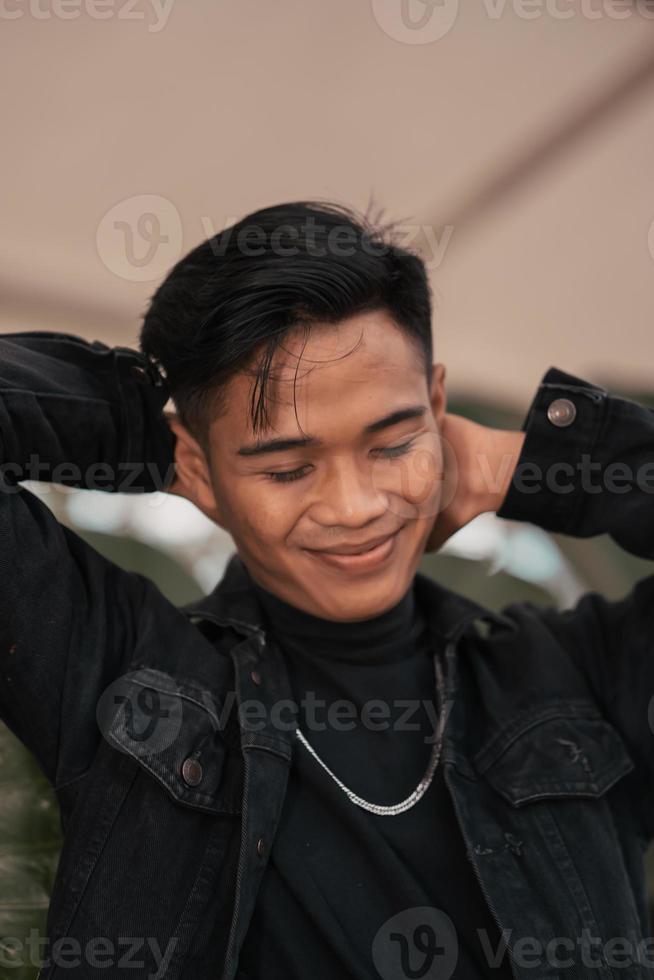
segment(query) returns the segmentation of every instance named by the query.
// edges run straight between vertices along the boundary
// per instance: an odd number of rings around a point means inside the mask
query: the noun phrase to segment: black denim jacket
[[[294,742],[289,717],[277,709],[291,694],[281,654],[265,631],[242,564],[235,555],[215,592],[193,606],[178,610],[146,578],[117,568],[57,522],[45,505],[17,481],[33,478],[109,490],[152,491],[172,477],[173,440],[162,420],[166,387],[138,353],[59,334],[36,332],[0,336],[0,715],[40,762],[58,797],[65,840],[50,906],[43,979],[149,977],[195,980],[238,977],[238,952],[249,923],[283,803]],[[644,578],[618,603],[588,592],[571,611],[519,602],[491,612],[418,574],[417,582],[444,658],[448,719],[441,762],[470,858],[493,915],[505,932],[516,977],[640,977],[653,975],[654,945],[640,942],[649,936],[642,853],[654,833],[654,745],[651,725],[654,688],[654,574]],[[654,412],[552,367],[543,376],[523,424],[526,436],[516,475],[498,514],[582,538],[607,532],[628,552],[654,560]],[[254,722],[230,709],[235,701],[265,705]]]

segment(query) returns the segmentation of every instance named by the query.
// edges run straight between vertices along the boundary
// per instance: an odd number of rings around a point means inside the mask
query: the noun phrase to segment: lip
[[[366,571],[376,567],[389,558],[393,552],[400,529],[392,534],[384,538],[377,544],[368,550],[352,554],[339,553],[309,549],[305,549],[308,554],[332,567],[351,572]]]

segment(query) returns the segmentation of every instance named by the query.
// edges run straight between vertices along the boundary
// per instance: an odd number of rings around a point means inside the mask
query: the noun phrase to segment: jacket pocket
[[[176,803],[217,814],[239,814],[241,809],[242,769],[240,754],[232,751],[223,737],[223,707],[209,693],[191,684],[181,684],[170,675],[150,667],[140,667],[123,677],[112,687],[111,704],[104,712],[101,723],[106,740],[112,747],[130,756],[161,785]]]
[[[588,701],[573,701],[560,703],[518,715],[489,742],[475,757],[475,769],[511,804],[517,807],[539,800],[572,797],[599,798],[634,768],[634,764],[619,733]]]
[[[165,977],[178,980],[187,958],[210,939],[215,945],[216,963],[224,955],[229,927],[239,841],[243,766],[237,748],[224,739],[217,703],[198,687],[156,669],[137,666],[105,691],[97,716],[104,737],[71,816],[55,884],[48,926],[52,955],[41,976],[46,980],[62,977],[87,980],[119,974],[93,967],[83,955],[75,969],[54,955],[56,940],[74,940],[82,951],[99,936],[111,943],[117,959],[124,937],[139,937],[138,959],[147,975],[159,975],[158,951],[168,956]]]

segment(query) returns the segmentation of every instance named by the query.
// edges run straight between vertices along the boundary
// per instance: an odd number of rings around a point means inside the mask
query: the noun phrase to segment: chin
[[[342,589],[325,589],[316,603],[323,611],[318,615],[334,620],[349,621],[372,618],[381,614],[399,602],[411,584],[412,576],[404,577],[400,580],[395,579],[391,582],[361,583],[344,582]]]

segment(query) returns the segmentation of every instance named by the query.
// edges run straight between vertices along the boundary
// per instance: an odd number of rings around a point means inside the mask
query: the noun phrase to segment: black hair
[[[294,328],[305,328],[305,339],[312,325],[320,321],[336,323],[358,313],[383,309],[416,345],[428,377],[432,361],[431,292],[422,258],[395,243],[393,225],[380,225],[344,206],[312,202],[296,202],[272,206],[251,214],[197,246],[177,262],[152,297],[144,318],[140,339],[141,350],[164,375],[182,421],[204,443],[211,414],[220,410],[220,391],[234,374],[255,365],[250,410],[254,433],[269,423],[266,407],[266,389],[273,357],[285,335]]]

